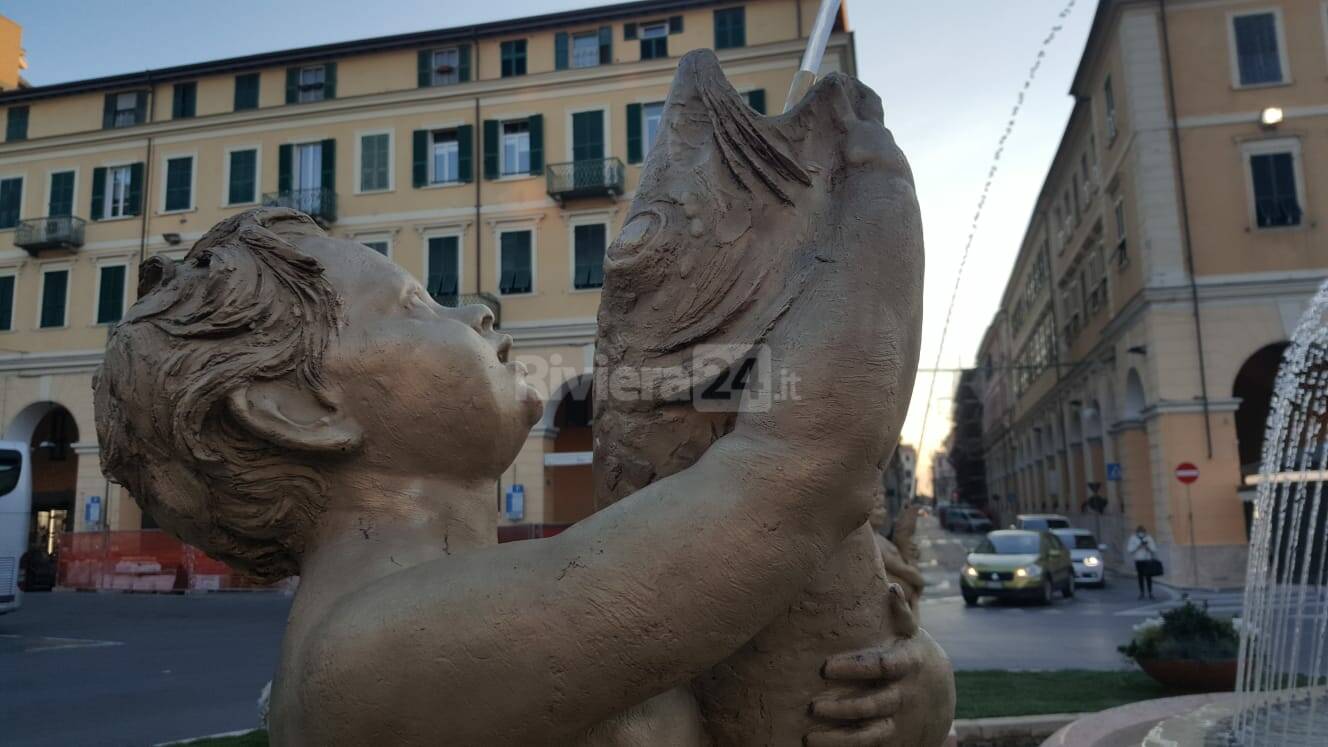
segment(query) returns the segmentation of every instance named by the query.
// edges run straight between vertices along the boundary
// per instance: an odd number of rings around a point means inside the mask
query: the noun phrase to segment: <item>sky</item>
[[[940,357],[940,368],[971,366],[983,334],[997,306],[1039,190],[1072,107],[1068,89],[1084,46],[1095,5],[1092,0],[1077,0],[1068,18],[1057,17],[1069,0],[844,0],[856,43],[859,77],[883,98],[886,123],[912,164],[923,217],[927,259],[921,363],[902,440],[919,446],[919,492],[930,493],[930,456],[948,433],[954,373],[932,373],[963,250],[1000,139],[1028,73],[1053,25],[1063,26],[1047,52],[1005,147],[959,285],[957,302]],[[22,25],[30,82],[39,85],[364,37],[454,26],[606,4],[572,0],[506,0],[500,3],[469,3],[416,0],[283,0],[279,3],[200,0],[5,0],[0,11]],[[923,418],[932,377],[936,377],[925,429]]]

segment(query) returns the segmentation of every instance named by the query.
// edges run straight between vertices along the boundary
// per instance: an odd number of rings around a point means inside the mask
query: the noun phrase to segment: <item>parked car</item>
[[[984,596],[1028,599],[1051,605],[1055,591],[1059,590],[1066,599],[1074,596],[1074,573],[1069,552],[1056,536],[1047,531],[1015,530],[990,531],[968,558],[960,573],[961,594],[966,605],[973,606]]]
[[[945,514],[946,528],[954,531],[977,532],[989,532],[993,527],[992,523],[988,517],[976,509],[959,507],[951,507]]]
[[[1067,529],[1072,527],[1071,523],[1067,517],[1055,514],[1021,514],[1016,516],[1015,529],[1023,529],[1037,531],[1060,529]]]
[[[1052,529],[1052,533],[1069,549],[1074,570],[1075,584],[1105,587],[1105,566],[1103,553],[1106,549],[1106,545],[1101,545],[1091,531],[1083,529]]]

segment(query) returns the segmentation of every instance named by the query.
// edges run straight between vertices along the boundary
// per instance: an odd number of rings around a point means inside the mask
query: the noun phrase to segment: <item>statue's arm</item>
[[[729,655],[795,598],[821,563],[864,518],[868,506],[823,497],[871,492],[840,487],[873,472],[853,469],[810,454],[791,454],[736,433],[719,441],[694,467],[658,482],[548,540],[505,544],[407,569],[342,602],[310,637],[300,690],[306,709],[332,711],[321,704],[355,702],[359,712],[423,713],[446,725],[449,744],[527,743],[564,740],[617,711],[681,683]]]

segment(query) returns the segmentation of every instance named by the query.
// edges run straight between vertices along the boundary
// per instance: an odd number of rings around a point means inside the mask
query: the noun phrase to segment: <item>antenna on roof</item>
[[[813,24],[799,69],[793,78],[783,111],[787,112],[805,96],[815,82],[840,5],[840,0],[822,0]]]

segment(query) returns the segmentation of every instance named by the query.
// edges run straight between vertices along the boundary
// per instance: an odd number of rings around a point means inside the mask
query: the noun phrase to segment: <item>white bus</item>
[[[14,611],[21,605],[22,595],[18,587],[21,560],[28,549],[32,500],[32,482],[29,443],[0,441],[0,614]]]

